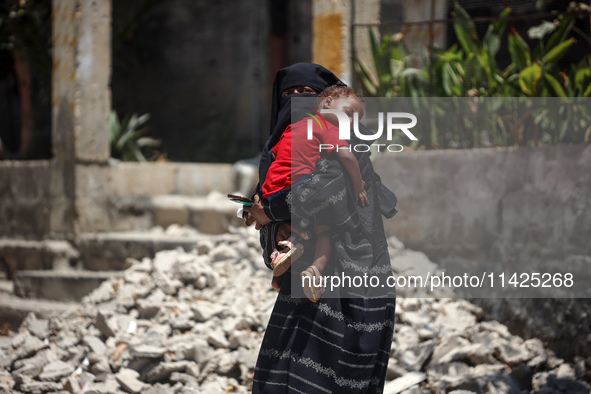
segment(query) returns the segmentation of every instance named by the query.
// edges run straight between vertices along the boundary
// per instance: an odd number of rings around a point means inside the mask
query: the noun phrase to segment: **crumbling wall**
[[[539,148],[513,148],[466,150],[410,151],[394,154],[384,154],[375,160],[375,166],[382,179],[397,195],[399,214],[386,223],[387,233],[396,236],[412,248],[423,251],[436,260],[452,256],[480,259],[493,256],[499,259],[554,259],[576,254],[589,255],[591,251],[588,235],[591,231],[591,172],[591,145],[562,145]]]
[[[231,164],[163,163],[119,163],[110,165],[76,165],[75,214],[71,219],[77,221],[78,231],[85,232],[127,230],[151,227],[151,218],[138,219],[143,201],[149,206],[151,197],[165,195],[205,196],[213,191],[232,192],[234,187],[234,173]],[[52,203],[51,187],[52,181],[52,168],[59,167],[53,161],[6,161],[0,163],[0,237],[39,240],[47,236],[56,229],[51,227],[50,214]],[[58,196],[58,200],[63,200],[63,196]]]
[[[40,239],[49,232],[50,166],[48,161],[25,162],[17,161],[5,161],[0,163],[0,236],[17,236],[27,239]]]

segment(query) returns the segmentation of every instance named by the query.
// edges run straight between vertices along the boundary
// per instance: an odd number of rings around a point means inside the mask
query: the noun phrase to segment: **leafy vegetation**
[[[12,100],[15,104],[8,108],[6,116],[15,118],[12,122],[5,122],[4,127],[12,126],[11,133],[21,138],[22,119],[30,119],[32,130],[32,147],[19,158],[34,159],[51,158],[51,98],[52,40],[51,30],[52,0],[29,0],[25,1],[11,0],[0,3],[0,87],[3,83],[11,89],[6,92],[7,100]],[[155,157],[159,154],[154,148],[160,145],[159,141],[143,136],[144,130],[137,129],[148,119],[149,115],[138,116],[134,115],[121,122],[113,111],[110,121],[112,156],[124,160],[144,161]],[[141,64],[140,49],[133,46],[132,38],[139,25],[143,23],[145,15],[165,0],[137,0],[128,10],[114,30],[112,45],[114,55],[113,62],[118,65]],[[24,94],[31,99],[30,105],[22,109],[18,94]],[[26,77],[30,79],[30,83],[17,86],[23,83],[14,75],[17,69]],[[19,89],[28,91],[19,93]]]
[[[384,36],[380,42],[370,33],[374,71],[360,60],[356,62],[357,74],[368,96],[383,97],[414,97],[414,109],[429,117],[429,128],[425,128],[415,146],[429,148],[454,148],[509,145],[538,145],[563,142],[589,142],[591,127],[589,109],[571,98],[591,97],[591,57],[588,55],[577,63],[564,66],[560,63],[576,41],[571,35],[574,24],[574,13],[584,11],[589,14],[584,5],[579,5],[563,14],[558,14],[554,22],[546,22],[528,31],[529,38],[538,42],[532,49],[516,30],[509,27],[508,20],[511,10],[507,8],[499,14],[497,19],[491,22],[482,38],[478,36],[475,25],[466,11],[456,2],[454,6],[453,27],[459,43],[445,50],[431,48],[424,58],[424,70],[411,67],[411,57],[401,33]],[[471,115],[458,118],[453,129],[444,131],[438,126],[439,120],[465,109],[459,100],[426,100],[427,97],[471,97]],[[504,39],[512,62],[502,70],[495,60]],[[487,113],[483,124],[476,128],[473,112]],[[498,100],[484,99],[495,97],[516,97],[522,100]],[[529,108],[524,114],[523,108]]]
[[[126,161],[133,161],[144,162],[149,160],[155,160],[161,155],[154,149],[160,145],[161,141],[148,137],[143,136],[148,128],[142,127],[149,119],[150,115],[146,114],[139,116],[135,114],[125,117],[122,122],[115,111],[112,111],[109,118],[111,145],[111,157]]]

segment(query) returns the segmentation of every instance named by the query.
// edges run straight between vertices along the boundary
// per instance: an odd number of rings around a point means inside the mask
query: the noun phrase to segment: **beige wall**
[[[384,183],[397,194],[399,213],[386,223],[387,233],[398,237],[408,247],[426,252],[432,259],[455,255],[475,258],[495,256],[500,257],[555,258],[570,254],[591,255],[591,245],[588,241],[591,228],[591,145],[563,145],[540,148],[515,148],[405,152],[391,155],[383,155],[375,160],[375,166]]]
[[[232,192],[235,186],[234,172],[231,164],[135,163],[120,163],[108,165],[75,165],[75,190],[74,209],[68,225],[79,233],[85,232],[142,229],[153,226],[152,220],[136,210],[142,207],[142,200],[149,204],[150,197],[164,195],[205,196],[213,191]],[[54,226],[50,219],[52,214],[56,217],[56,212],[50,211],[63,199],[62,195],[56,198],[51,195],[52,181],[52,173],[57,167],[56,161],[37,161],[31,162],[8,161],[0,163],[0,237],[27,239],[42,239],[48,236],[59,238],[73,238],[70,233],[60,231],[64,226]]]

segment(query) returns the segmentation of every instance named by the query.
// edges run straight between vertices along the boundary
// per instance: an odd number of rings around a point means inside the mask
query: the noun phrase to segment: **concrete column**
[[[367,66],[373,70],[373,59],[370,42],[369,32],[371,30],[378,39],[381,39],[379,29],[376,25],[376,27],[357,27],[352,29],[353,35],[353,47],[350,55],[350,59],[353,72],[355,72],[355,57],[361,60]],[[353,19],[353,23],[380,23],[381,7],[380,0],[353,0],[353,7],[352,11]]]
[[[74,234],[78,216],[76,205],[76,199],[85,192],[77,190],[76,165],[106,165],[109,157],[109,114],[111,106],[110,81],[111,67],[111,0],[54,0],[52,17],[53,39],[52,102],[52,137],[54,161],[53,165],[51,193],[52,198],[51,221],[51,230],[62,235]]]
[[[111,104],[110,84],[111,66],[111,0],[53,0],[53,65],[52,86],[53,130],[54,156],[59,159],[64,155],[73,155],[77,162],[106,163],[109,157],[109,134],[108,121]],[[62,135],[74,136],[71,146],[63,140]]]
[[[355,28],[354,37],[350,37],[352,32],[351,23],[370,23],[379,21],[380,7],[380,0],[313,0],[312,13],[313,17],[312,32],[313,36],[312,47],[312,56],[313,62],[320,64],[332,71],[350,86],[353,80],[354,67],[353,52],[362,58],[367,64],[371,64],[371,53],[369,47],[369,30],[365,28]]]
[[[413,55],[414,66],[418,66],[422,64],[422,55],[424,48],[432,45],[441,48],[445,48],[446,44],[446,23],[425,23],[425,24],[410,25],[405,35],[405,42],[408,49]],[[446,18],[446,9],[448,2],[444,0],[404,0],[404,22],[419,22]]]
[[[325,67],[330,70],[348,84],[351,82],[352,76],[351,70],[350,51],[351,0],[313,0],[312,7],[312,15],[313,19],[312,28],[312,61]]]

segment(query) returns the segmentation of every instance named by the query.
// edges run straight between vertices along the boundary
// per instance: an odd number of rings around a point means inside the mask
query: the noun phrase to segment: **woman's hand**
[[[254,222],[256,222],[255,228],[258,230],[260,229],[262,225],[265,225],[271,222],[271,221],[266,214],[263,207],[259,196],[255,195],[253,199],[254,203],[251,207],[243,207],[244,211],[250,214],[246,220],[246,225],[249,226]]]
[[[278,227],[276,231],[275,240],[278,243],[282,241],[288,240],[291,235],[292,228],[290,223],[288,222],[281,222]]]

